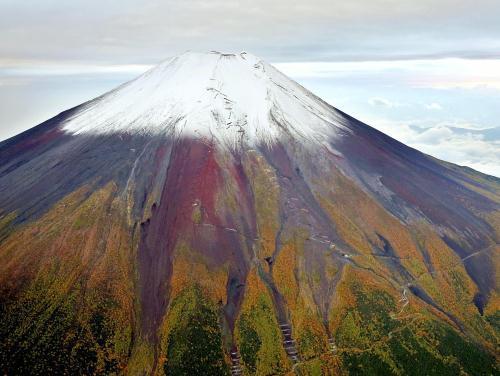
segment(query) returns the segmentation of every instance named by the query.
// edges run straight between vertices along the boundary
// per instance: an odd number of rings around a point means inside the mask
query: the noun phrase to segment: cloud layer
[[[282,71],[295,78],[333,105],[391,136],[417,149],[441,159],[474,168],[480,171],[500,177],[500,105],[500,60],[490,59],[454,59],[431,59],[384,61],[309,63],[302,62],[276,64]]]
[[[348,1],[326,0],[293,1],[235,0],[195,0],[175,1],[171,0],[117,1],[93,0],[57,1],[53,0],[35,1],[0,0],[0,48],[3,56],[18,60],[42,59],[92,61],[127,64],[134,63],[150,63],[187,49],[202,50],[217,49],[235,51],[247,49],[271,61],[299,61],[366,60],[426,57],[499,57],[500,45],[499,1],[493,0],[464,1],[460,0],[352,0]]]

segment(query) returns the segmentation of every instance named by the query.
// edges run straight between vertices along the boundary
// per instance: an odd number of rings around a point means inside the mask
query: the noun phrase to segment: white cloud
[[[498,177],[500,177],[500,164],[496,161],[465,161],[464,165],[465,165],[474,169],[481,172]]]
[[[379,97],[375,97],[369,99],[368,103],[373,106],[378,106],[390,108],[395,107],[398,105],[396,103],[392,102],[387,99]]]
[[[145,64],[123,64],[119,65],[113,64],[97,64],[81,63],[70,61],[44,61],[0,59],[0,77],[31,76],[50,76],[67,75],[90,74],[126,74],[139,75],[153,66]]]
[[[419,134],[414,135],[414,136],[411,140],[412,143],[419,143],[431,145],[439,144],[447,140],[453,136],[453,131],[446,127],[437,126],[435,127],[429,128]]]
[[[481,88],[500,89],[500,59],[478,59],[448,58],[445,59],[376,60],[335,62],[301,62],[279,63],[274,65],[286,74],[296,78],[320,78],[359,77],[375,81],[394,84],[399,83],[415,88],[454,89],[459,88],[470,89]]]
[[[381,119],[371,119],[368,123],[378,129],[396,139],[427,154],[429,154],[437,158],[457,164],[471,167],[481,172],[500,177],[500,140],[497,139],[488,141],[479,132],[476,128],[475,133],[470,132],[460,133],[451,128],[438,123],[434,126],[430,126],[426,125],[426,128],[412,127],[408,123]]]

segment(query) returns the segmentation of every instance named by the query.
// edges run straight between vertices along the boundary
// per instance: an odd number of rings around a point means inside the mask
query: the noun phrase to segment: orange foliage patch
[[[205,295],[215,302],[221,301],[225,302],[227,298],[226,286],[228,275],[227,270],[223,267],[216,270],[209,269],[204,263],[195,261],[200,259],[200,257],[192,256],[185,246],[181,245],[176,250],[175,256],[173,261],[172,274],[170,285],[170,299],[174,299],[183,289],[190,286],[197,285],[201,287]]]

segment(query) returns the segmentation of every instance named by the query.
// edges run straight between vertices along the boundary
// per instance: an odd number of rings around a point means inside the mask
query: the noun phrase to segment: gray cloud
[[[498,57],[500,49],[500,3],[495,0],[462,1],[458,0],[357,0],[343,1],[321,0],[298,1],[228,0],[140,1],[126,0],[24,1],[0,0],[0,48],[2,55],[16,60],[45,59],[116,63],[150,63],[187,49],[206,50],[215,49],[236,51],[246,49],[271,61],[314,61],[382,59],[455,56],[470,57]]]

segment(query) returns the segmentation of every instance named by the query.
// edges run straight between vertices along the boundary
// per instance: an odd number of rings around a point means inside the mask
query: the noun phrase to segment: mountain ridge
[[[186,52],[161,63],[137,78],[99,97],[68,120],[63,129],[72,134],[88,133],[93,134],[118,132],[169,133],[195,137],[215,138],[219,144],[234,148],[239,141],[253,145],[260,143],[269,143],[279,138],[281,132],[293,132],[295,138],[314,142],[316,138],[332,137],[333,126],[342,127],[332,107],[319,101],[308,91],[282,74],[273,67],[262,60],[245,52],[239,54],[203,53]],[[273,122],[268,120],[270,116],[280,118],[280,124],[295,124],[291,129],[277,129]]]
[[[429,374],[493,374],[499,370],[495,350],[498,333],[498,267],[500,215],[500,181],[432,158],[389,137],[324,102],[265,63],[248,54],[188,53],[160,64],[145,75],[0,144],[0,308],[7,320],[0,325],[1,350],[0,367],[7,373],[43,373],[50,369],[63,373],[190,374],[285,374],[293,370],[306,374],[413,374],[415,354]],[[282,87],[266,80],[269,73]]]

